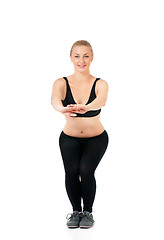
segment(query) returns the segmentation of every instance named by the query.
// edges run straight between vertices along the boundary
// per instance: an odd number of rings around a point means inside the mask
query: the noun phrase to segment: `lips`
[[[81,68],[83,68],[87,65],[77,65]]]

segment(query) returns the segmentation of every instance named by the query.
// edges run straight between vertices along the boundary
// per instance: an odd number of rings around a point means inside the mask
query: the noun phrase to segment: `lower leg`
[[[83,203],[83,211],[87,211],[91,213],[92,212],[92,208],[95,197],[96,191],[96,181],[94,175],[95,174],[89,174],[86,176],[83,175],[81,178],[81,184]]]
[[[78,175],[74,176],[70,176],[66,174],[65,181],[66,188],[67,194],[71,203],[73,210],[74,211],[82,212],[80,211],[82,211],[81,202],[81,184],[79,180],[79,176]]]

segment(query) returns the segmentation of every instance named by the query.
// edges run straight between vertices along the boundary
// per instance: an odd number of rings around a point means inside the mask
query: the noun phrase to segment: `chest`
[[[97,96],[98,89],[98,85],[96,83],[94,86],[94,82],[92,82],[88,84],[77,84],[69,82],[69,86],[67,86],[71,89],[69,89],[72,96],[74,100],[77,104],[81,104],[85,105],[88,101],[90,97],[93,92],[93,90],[96,96]],[[66,93],[66,88],[65,90],[65,95]]]

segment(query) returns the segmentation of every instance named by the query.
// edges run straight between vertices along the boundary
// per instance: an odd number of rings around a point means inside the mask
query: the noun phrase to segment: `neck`
[[[72,76],[75,80],[80,82],[83,81],[89,81],[87,80],[91,78],[90,70],[89,72],[89,70],[84,72],[80,72],[75,69],[74,74]]]

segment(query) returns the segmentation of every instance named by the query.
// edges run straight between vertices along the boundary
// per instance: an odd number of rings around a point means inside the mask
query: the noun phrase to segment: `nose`
[[[79,61],[80,63],[84,63],[84,61],[85,63],[84,58],[80,58]]]

